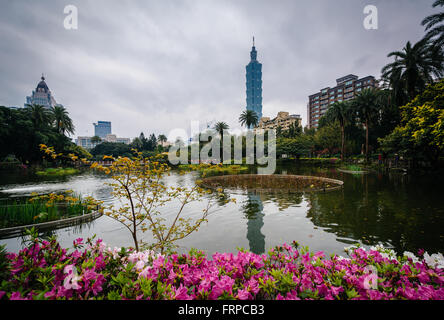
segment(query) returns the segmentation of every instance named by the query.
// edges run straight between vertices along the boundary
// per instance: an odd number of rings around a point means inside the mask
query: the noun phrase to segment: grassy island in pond
[[[47,168],[43,170],[36,171],[36,174],[40,176],[58,176],[73,175],[79,173],[79,170],[74,168],[63,168],[59,167],[61,168]]]
[[[245,173],[249,171],[249,167],[246,165],[221,165],[191,164],[187,164],[178,166],[179,170],[186,171],[198,171],[204,176],[227,175],[234,175],[242,173]]]

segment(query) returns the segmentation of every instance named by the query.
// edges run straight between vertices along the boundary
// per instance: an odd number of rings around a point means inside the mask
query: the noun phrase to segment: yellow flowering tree
[[[174,248],[174,243],[184,238],[196,230],[205,222],[212,204],[212,200],[207,200],[206,205],[199,217],[195,219],[182,217],[183,211],[186,205],[191,202],[200,200],[204,194],[209,193],[197,184],[190,188],[175,186],[167,186],[163,180],[164,176],[169,174],[170,169],[168,165],[153,158],[144,158],[141,152],[135,151],[134,158],[120,157],[115,159],[111,157],[106,158],[113,160],[112,165],[105,167],[95,164],[91,166],[110,175],[112,182],[108,183],[113,189],[112,195],[121,200],[120,206],[110,206],[104,213],[122,224],[131,232],[136,250],[139,250],[140,246],[149,247],[162,253],[167,249]],[[166,220],[160,209],[170,201],[178,201],[177,211],[171,221]],[[138,237],[138,231],[144,232],[148,230],[151,231],[156,242],[149,246]]]
[[[104,156],[102,160],[111,160],[111,164],[106,166],[98,162],[90,162],[86,159],[79,159],[74,155],[69,155],[74,162],[79,160],[88,165],[93,169],[98,170],[110,176],[112,182],[106,183],[113,188],[112,195],[120,201],[119,205],[111,205],[104,208],[104,214],[119,222],[131,233],[136,250],[149,248],[163,253],[167,250],[175,248],[176,242],[186,237],[199,229],[202,224],[206,221],[211,208],[223,197],[222,190],[217,190],[217,197],[204,197],[213,192],[201,187],[199,180],[193,187],[168,186],[163,179],[169,174],[171,169],[166,162],[159,161],[159,157],[146,157],[140,152],[134,150],[134,157],[120,157]],[[184,209],[190,202],[204,202],[202,211],[196,218],[184,217]],[[177,211],[167,220],[161,209],[168,203],[173,201],[178,202]],[[140,233],[150,230],[155,241],[149,245],[140,238]],[[41,150],[50,156],[57,155],[54,149],[41,145]],[[225,198],[225,202],[230,201]]]

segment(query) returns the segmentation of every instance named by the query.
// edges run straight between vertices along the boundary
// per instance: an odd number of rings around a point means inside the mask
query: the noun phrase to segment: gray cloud
[[[271,117],[282,110],[302,114],[305,124],[307,97],[321,88],[334,84],[336,78],[351,73],[361,76],[372,75],[379,77],[381,68],[389,61],[386,57],[388,52],[401,49],[407,41],[418,41],[423,35],[422,19],[433,11],[430,0],[359,1],[355,0],[321,1],[274,1],[232,0],[210,1],[199,0],[155,1],[32,1],[20,0],[16,1],[2,1],[0,15],[0,105],[23,105],[25,98],[35,87],[42,72],[46,75],[48,84],[58,102],[66,106],[74,120],[77,130],[76,135],[91,135],[93,131],[92,122],[99,120],[113,121],[113,131],[120,136],[134,137],[141,132],[167,133],[175,127],[188,128],[191,120],[209,121],[220,120],[229,123],[231,127],[238,127],[238,116],[245,107],[245,66],[248,62],[252,35],[256,37],[258,58],[263,65],[263,114]],[[363,8],[368,4],[377,5],[379,12],[379,30],[370,31],[363,29]],[[79,29],[70,31],[63,29],[63,7],[68,4],[77,5],[79,12]]]

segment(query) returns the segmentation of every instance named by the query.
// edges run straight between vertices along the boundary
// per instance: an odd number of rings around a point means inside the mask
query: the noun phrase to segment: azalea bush
[[[406,251],[402,256],[396,256],[394,252],[381,246],[374,247],[368,251],[359,247],[346,248],[349,258],[334,255],[327,257],[321,252],[312,253],[306,248],[299,248],[297,243],[275,247],[266,254],[260,255],[242,250],[237,253],[215,253],[210,259],[202,251],[192,250],[187,254],[158,255],[152,251],[136,251],[124,248],[108,248],[101,240],[89,239],[84,244],[83,239],[76,239],[72,252],[62,248],[54,238],[47,241],[33,238],[27,247],[18,252],[4,255],[2,281],[0,288],[0,299],[108,299],[112,300],[139,299],[157,300],[216,299],[260,300],[269,299],[322,299],[333,300],[356,299],[444,299],[444,259],[441,253],[432,255],[422,251],[415,255]]]

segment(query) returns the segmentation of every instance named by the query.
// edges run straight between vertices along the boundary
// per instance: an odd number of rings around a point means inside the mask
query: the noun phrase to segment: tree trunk
[[[344,130],[344,126],[341,126],[341,161],[345,160],[344,159],[345,147],[345,141]]]
[[[368,160],[369,144],[369,131],[368,120],[366,120],[366,147],[365,152],[366,162],[368,162],[369,158]]]

